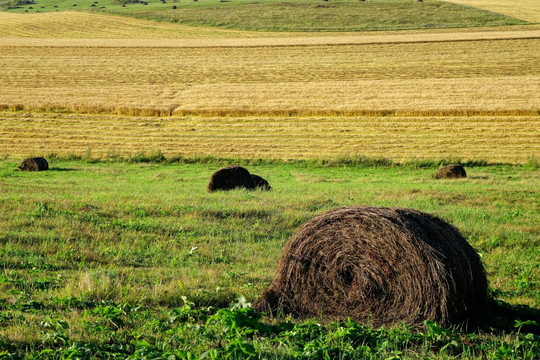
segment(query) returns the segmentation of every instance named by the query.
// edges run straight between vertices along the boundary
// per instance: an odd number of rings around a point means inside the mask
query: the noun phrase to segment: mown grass
[[[477,115],[538,115],[540,109],[539,98],[540,80],[537,62],[540,46],[539,38],[529,39],[525,38],[501,40],[447,41],[409,43],[405,42],[327,46],[324,41],[314,46],[276,46],[187,48],[179,47],[116,47],[107,45],[86,47],[77,45],[45,47],[7,46],[2,49],[0,87],[0,109],[45,112],[62,111],[142,116],[190,115],[212,117],[344,116],[382,116],[390,114],[405,116],[446,116],[450,117]]]
[[[134,156],[143,153],[157,153],[156,149],[160,149],[161,155],[169,158],[181,155],[190,158],[198,158],[218,155],[224,158],[254,158],[296,160],[350,158],[357,159],[359,154],[372,158],[385,158],[389,161],[426,161],[443,158],[458,158],[464,161],[486,160],[490,162],[522,164],[540,155],[540,116],[417,117],[387,116],[352,117],[348,116],[314,117],[194,117],[145,117],[67,114],[63,113],[0,113],[0,154],[19,157],[53,153],[63,156],[74,155],[104,158]]]
[[[312,0],[308,1],[291,0],[286,2],[273,0],[254,1],[250,0],[220,1],[216,0],[186,1],[170,1],[163,3],[158,0],[141,1],[103,0],[96,3],[92,0],[69,1],[65,0],[52,1],[35,0],[32,4],[14,0],[0,0],[0,6],[9,11],[22,12],[38,12],[72,10],[83,11],[95,11],[154,20],[175,22],[196,26],[207,26],[246,30],[269,31],[353,31],[376,30],[395,30],[429,28],[456,28],[526,24],[528,22],[484,10],[441,1],[430,0],[420,3],[410,0],[374,0],[363,2],[349,0],[325,2]]]
[[[532,161],[522,166],[492,165],[482,162],[466,164],[469,177],[461,181],[435,180],[431,177],[440,162],[430,161],[402,164],[367,158],[318,161],[237,160],[251,171],[268,179],[273,187],[272,192],[235,191],[209,194],[204,190],[212,171],[234,160],[174,158],[169,160],[158,153],[123,159],[113,156],[107,161],[89,157],[69,160],[50,158],[51,171],[39,173],[16,172],[17,163],[9,159],[0,161],[0,319],[0,354],[5,358],[29,357],[54,358],[73,356],[88,358],[166,358],[194,358],[206,354],[206,358],[386,358],[393,357],[483,358],[538,358],[539,338],[526,332],[540,305],[538,251],[540,213],[538,162]],[[301,224],[325,210],[348,205],[366,205],[408,207],[434,213],[458,227],[482,257],[489,278],[491,294],[522,318],[516,328],[511,316],[496,314],[480,332],[467,333],[459,329],[444,330],[431,323],[424,334],[416,334],[407,329],[370,329],[354,323],[329,323],[323,318],[301,321],[262,317],[242,304],[253,301],[272,278],[282,246]],[[241,294],[247,300],[237,302]]]

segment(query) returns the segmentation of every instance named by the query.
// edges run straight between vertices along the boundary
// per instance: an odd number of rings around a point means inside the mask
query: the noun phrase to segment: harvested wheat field
[[[445,158],[482,159],[497,162],[522,163],[527,161],[534,155],[540,154],[540,120],[539,116],[419,117],[353,117],[349,116],[333,117],[256,117],[242,118],[224,117],[140,117],[95,115],[10,113],[0,113],[0,154],[22,156],[36,153],[83,154],[90,148],[94,156],[102,157],[111,152],[122,155],[160,150],[168,156],[180,155],[189,156],[210,156],[287,159],[332,158],[347,154],[359,154],[372,157],[385,157],[396,160]]]
[[[193,27],[164,22],[157,22],[127,17],[79,12],[64,12],[38,13],[24,14],[0,12],[0,43],[6,39],[30,39],[34,38],[47,39],[150,39],[199,38],[209,38],[246,37],[255,36],[257,32],[251,32],[231,30],[223,30],[201,27],[194,29]]]
[[[100,157],[111,152],[127,154],[160,150],[168,155],[278,158],[282,159],[326,157],[354,154],[395,159],[441,158],[484,159],[492,161],[523,163],[539,152],[540,70],[540,27],[535,26],[358,33],[270,33],[188,27],[180,25],[85,13],[11,14],[1,13],[0,108],[4,110],[0,125],[0,154],[31,155],[35,151],[65,154],[86,152],[89,148]],[[73,114],[46,114],[42,112],[65,112]],[[40,141],[35,141],[36,128],[40,134]]]
[[[447,0],[450,2],[474,7],[502,14],[514,17],[520,19],[536,23],[540,22],[540,2],[536,0],[521,0],[518,2],[514,0]]]
[[[389,112],[414,115],[469,114],[536,114],[540,108],[540,36],[531,37],[529,32],[523,39],[380,43],[370,44],[236,47],[232,46],[197,48],[176,47],[47,47],[6,46],[2,48],[0,86],[0,105],[5,109],[46,110],[65,110],[87,113],[115,113],[137,115],[191,114],[204,115],[274,115],[385,114]]]
[[[538,341],[530,332],[539,302],[538,246],[540,129],[540,24],[438,0],[346,0],[124,1],[0,0],[0,265],[0,357],[53,359],[66,358],[322,358],[379,359],[402,358],[491,358],[538,359]],[[366,255],[368,273],[394,285],[393,302],[377,297],[378,283],[367,280],[342,261],[347,307],[369,297],[374,312],[320,314],[318,305],[289,311],[314,318],[305,321],[265,317],[251,306],[271,283],[282,248],[303,223],[331,209],[360,206],[413,209],[442,218],[444,225],[422,214],[392,247],[372,242],[384,255],[353,251],[352,256]],[[415,232],[436,233],[440,244],[465,242],[448,224],[455,225],[475,250],[441,245],[437,254],[408,236]],[[461,180],[434,180],[435,168],[450,163],[465,165],[469,177]],[[440,327],[483,317],[474,309],[494,311],[478,333]],[[47,157],[50,171],[32,173],[18,170],[23,158]],[[232,165],[245,167],[242,190],[232,178],[217,179],[218,169]],[[371,223],[393,225],[378,234],[396,233],[396,216]],[[377,329],[347,319],[349,315],[364,324],[411,325]],[[297,291],[310,301],[321,294]],[[521,10],[530,11],[531,0],[524,0]],[[471,260],[456,260],[466,252]]]
[[[0,12],[0,44],[20,45],[35,44],[39,46],[48,46],[49,44],[100,45],[100,41],[110,40],[103,42],[113,44],[112,40],[130,40],[113,42],[117,46],[131,46],[138,43],[138,39],[149,39],[158,40],[158,46],[173,46],[180,40],[195,44],[197,39],[204,45],[218,42],[230,45],[243,42],[247,39],[256,40],[282,39],[281,43],[286,44],[288,39],[336,39],[346,36],[350,41],[375,42],[389,38],[396,42],[402,37],[424,38],[424,40],[449,40],[461,38],[465,36],[470,39],[487,38],[489,33],[489,37],[509,37],[513,33],[538,31],[538,26],[486,27],[481,28],[444,29],[361,32],[265,32],[225,29],[210,27],[193,27],[175,23],[151,21],[121,16],[79,12],[61,11],[63,12],[33,13],[28,14]],[[143,41],[141,46],[156,46],[154,42]],[[42,39],[34,43],[33,39]],[[238,40],[233,42],[227,40]]]

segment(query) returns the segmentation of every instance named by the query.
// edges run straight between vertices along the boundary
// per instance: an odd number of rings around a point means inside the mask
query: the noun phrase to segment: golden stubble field
[[[53,152],[61,154],[71,153],[84,154],[89,151],[95,157],[135,155],[140,152],[151,153],[159,150],[168,156],[215,156],[226,157],[286,159],[334,158],[346,155],[361,155],[376,158],[384,157],[402,161],[418,159],[459,158],[466,160],[485,159],[489,161],[519,163],[529,160],[533,154],[540,154],[540,123],[537,117],[530,116],[470,117],[357,117],[346,116],[336,117],[251,117],[247,118],[217,117],[145,117],[63,114],[0,113],[0,154],[17,155],[48,154]]]
[[[203,47],[44,47],[8,46],[2,48],[0,86],[0,106],[30,110],[46,110],[65,109],[76,112],[137,114],[258,115],[313,115],[381,113],[418,114],[428,115],[473,113],[480,114],[532,114],[540,108],[540,37],[523,39],[402,43],[297,46]]]
[[[92,14],[66,13],[63,19],[54,14],[36,14],[34,21],[23,15],[0,15],[9,20],[0,26],[0,114],[0,155],[22,156],[55,152],[61,154],[80,153],[90,149],[97,155],[113,151],[125,154],[159,150],[169,155],[287,158],[329,157],[351,154],[397,159],[440,158],[447,157],[521,163],[539,154],[540,133],[540,25],[481,29],[417,31],[351,34],[277,34],[201,29],[189,31],[188,27]],[[98,17],[103,25],[102,39],[91,25]],[[8,29],[19,27],[20,36]]]
[[[540,1],[536,0],[522,0],[518,1],[514,0],[446,0],[449,2],[470,6],[506,15],[531,22],[540,22]]]

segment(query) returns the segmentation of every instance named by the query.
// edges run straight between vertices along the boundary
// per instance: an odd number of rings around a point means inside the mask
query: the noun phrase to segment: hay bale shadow
[[[51,167],[50,166],[49,171],[61,172],[65,172],[78,171],[78,169],[72,168],[67,168],[55,167]]]
[[[20,171],[45,171],[49,169],[49,165],[46,159],[42,157],[32,157],[34,158],[30,158],[24,159],[20,166],[18,167]]]
[[[270,191],[272,189],[267,180],[257,175],[253,174],[251,174],[251,176],[255,184],[255,187],[258,189],[266,191]]]
[[[460,165],[456,164],[452,164],[443,167],[438,170],[437,172],[433,177],[436,179],[448,178],[449,179],[464,178],[468,177],[467,176],[465,169]]]
[[[255,189],[255,184],[251,175],[247,169],[239,166],[228,166],[218,170],[212,174],[207,188],[208,192],[212,192],[220,190],[224,190],[226,191],[238,188]]]
[[[492,328],[508,332],[515,331],[517,327],[521,333],[531,333],[540,336],[540,310],[524,305],[511,305],[491,298],[489,305],[490,311],[490,316],[489,321],[485,327],[488,330]]]
[[[487,279],[479,256],[455,228],[434,216],[409,209],[358,207],[336,209],[323,214],[306,223],[285,246],[273,281],[254,304],[254,308],[259,311],[289,314],[296,317],[304,318],[324,316],[332,320],[343,320],[350,318],[358,322],[378,327],[383,325],[390,326],[403,323],[417,329],[424,328],[424,320],[432,320],[445,327],[466,322],[470,324],[479,323],[486,317],[487,291]]]

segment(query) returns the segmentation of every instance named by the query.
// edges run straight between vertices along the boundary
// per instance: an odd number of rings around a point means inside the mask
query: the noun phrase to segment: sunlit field
[[[481,9],[435,0],[299,1],[281,2],[270,0],[199,1],[59,0],[0,0],[0,347],[1,359],[540,359],[540,211],[540,24],[536,1],[458,1]],[[409,208],[433,214],[456,227],[480,256],[489,282],[489,318],[477,327],[469,323],[447,329],[427,320],[420,332],[403,325],[378,329],[346,319],[315,318],[303,319],[279,313],[258,313],[249,306],[272,281],[282,249],[302,224],[325,211],[345,206],[379,206]],[[229,164],[238,164],[269,181],[272,191],[240,189],[210,193],[205,190],[212,172]],[[34,173],[17,170],[22,158],[43,155],[49,162],[49,171]],[[468,172],[465,179],[433,179],[440,165],[460,163]]]
[[[367,31],[446,28],[464,28],[484,26],[502,26],[527,24],[527,21],[500,13],[486,11],[445,1],[427,0],[422,2],[407,0],[373,0],[361,2],[353,0],[330,1],[322,3],[316,0],[291,0],[287,1],[265,0],[246,0],[224,1],[207,0],[193,1],[166,1],[152,0],[144,1],[122,0],[103,0],[96,3],[92,0],[80,0],[75,2],[66,0],[34,0],[30,2],[26,0],[0,0],[0,10],[28,14],[62,11],[76,11],[118,15],[196,26],[272,32],[280,31],[307,32]]]
[[[317,330],[311,327],[311,322],[283,323],[283,319],[258,321],[256,316],[238,308],[225,317],[223,311],[241,294],[251,303],[272,278],[282,247],[302,223],[326,210],[341,206],[361,205],[407,207],[433,213],[458,227],[481,256],[486,268],[492,294],[501,301],[529,306],[520,311],[525,320],[538,305],[538,191],[538,166],[467,166],[467,180],[436,180],[431,178],[437,167],[367,166],[335,162],[331,167],[318,163],[240,162],[252,172],[267,178],[273,188],[271,192],[241,190],[208,194],[205,187],[212,172],[227,162],[209,159],[199,165],[176,162],[165,164],[142,156],[130,162],[98,162],[90,156],[82,161],[64,161],[49,156],[51,171],[40,173],[16,172],[17,162],[0,161],[0,261],[4,269],[0,277],[0,348],[11,354],[37,354],[49,348],[41,357],[54,358],[74,353],[87,357],[125,357],[134,354],[174,355],[182,360],[185,351],[198,356],[210,350],[225,357],[240,340],[245,352],[237,351],[235,358],[248,358],[261,353],[267,358],[319,358],[308,349],[334,354],[348,353],[351,358],[365,358],[367,350],[357,342],[368,341],[372,358],[385,358],[404,352],[434,358],[479,358],[485,353],[501,357],[501,348],[512,351],[510,358],[535,359],[539,351],[536,337],[501,332],[514,329],[515,321],[495,316],[484,331],[469,334],[433,328],[425,335],[418,336],[407,330],[371,330],[352,324],[327,323],[324,318],[315,319]],[[224,322],[235,322],[239,330],[230,333]],[[273,332],[264,332],[264,324],[280,324]],[[453,343],[443,351],[438,344]],[[338,328],[350,334],[339,335]]]
[[[0,113],[0,153],[14,157],[54,153],[65,156],[72,154],[85,155],[89,153],[102,158],[111,155],[127,157],[142,153],[150,154],[160,152],[167,156],[218,156],[232,158],[293,159],[331,159],[358,155],[374,158],[384,158],[394,161],[404,161],[434,159],[460,159],[464,161],[480,160],[503,163],[525,163],[532,160],[540,151],[540,122],[537,116],[417,117],[352,117],[348,116],[332,117],[274,117],[225,118],[211,117],[143,117],[61,114]]]
[[[143,47],[88,47],[68,46],[48,47],[4,46],[0,63],[3,70],[0,80],[0,105],[5,109],[17,109],[46,111],[65,110],[83,113],[115,113],[135,115],[193,114],[198,115],[351,115],[361,114],[448,115],[476,114],[481,115],[537,115],[540,103],[537,95],[540,91],[540,38],[528,35],[524,38],[503,40],[408,42],[363,44],[284,46]]]
[[[523,0],[518,3],[513,0],[450,0],[449,2],[465,5],[491,11],[521,19],[537,23],[540,22],[540,3],[535,0]]]

